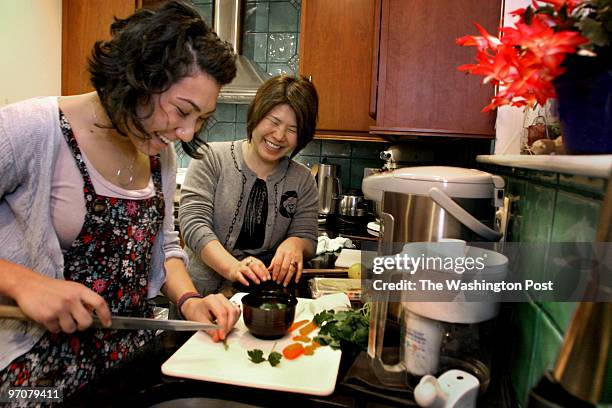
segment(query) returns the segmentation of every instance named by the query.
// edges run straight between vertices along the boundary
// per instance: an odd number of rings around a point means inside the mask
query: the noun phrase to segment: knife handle
[[[0,318],[4,318],[20,320],[31,320],[22,312],[20,308],[16,306],[4,305],[0,305]]]

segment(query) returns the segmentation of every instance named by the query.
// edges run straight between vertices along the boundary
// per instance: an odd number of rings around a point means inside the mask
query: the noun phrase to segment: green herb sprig
[[[263,351],[259,349],[255,349],[253,350],[248,350],[247,353],[249,357],[249,358],[253,363],[258,364],[266,360],[263,356]]]
[[[280,353],[273,351],[268,355],[267,359],[263,357],[263,351],[259,349],[255,349],[251,350],[247,350],[247,355],[248,353],[249,358],[253,363],[258,364],[263,362],[268,361],[271,366],[274,367],[280,363],[282,356]]]
[[[366,303],[361,309],[335,312],[334,310],[325,310],[315,315],[313,321],[320,329],[319,333],[313,340],[323,345],[328,345],[333,349],[339,349],[343,344],[348,345],[354,345],[363,350],[367,350],[370,314],[370,304]]]

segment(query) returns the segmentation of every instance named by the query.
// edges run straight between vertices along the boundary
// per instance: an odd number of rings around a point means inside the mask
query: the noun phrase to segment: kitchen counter
[[[491,164],[509,167],[523,168],[591,177],[608,178],[612,172],[612,155],[479,155],[476,159],[479,163]]]
[[[343,352],[335,391],[329,396],[323,397],[250,388],[170,377],[161,374],[161,365],[194,333],[188,332],[162,332],[135,357],[65,402],[65,406],[102,407],[125,406],[136,407],[147,406],[182,407],[196,406],[217,407],[286,407],[287,405],[299,407],[364,407],[379,408],[403,406],[416,406],[413,402],[393,400],[385,393],[377,394],[369,387],[361,385],[356,387],[347,385],[344,381],[348,373],[364,374],[368,371],[362,355],[357,369],[350,370],[356,359],[357,353]],[[296,294],[301,297],[309,297],[308,276],[346,276],[346,270],[333,268],[338,252],[318,255],[305,265],[304,277],[298,286]],[[481,399],[478,406],[492,408],[504,408],[517,406],[512,402],[508,376],[494,376],[489,389]],[[333,238],[339,234],[351,238],[358,248],[365,240],[376,241],[375,237],[370,236],[361,225],[348,226],[336,219],[319,226],[319,234],[326,234]],[[158,306],[168,306],[165,298],[157,298]],[[504,356],[500,356],[499,367],[503,367]],[[505,334],[499,338],[507,339],[512,337]]]

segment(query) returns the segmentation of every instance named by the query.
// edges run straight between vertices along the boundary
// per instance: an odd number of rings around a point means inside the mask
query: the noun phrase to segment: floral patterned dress
[[[70,248],[64,254],[64,279],[81,283],[98,293],[106,300],[113,315],[152,317],[152,308],[146,300],[153,244],[163,222],[164,202],[161,184],[161,171],[159,157],[151,157],[151,172],[155,189],[155,196],[141,200],[134,200],[101,196],[96,193],[69,123],[60,110],[60,121],[63,133],[69,145],[83,178],[86,214],[82,229]],[[22,386],[52,386],[61,388],[64,398],[82,388],[90,381],[123,361],[153,338],[153,331],[90,330],[71,334],[46,332],[30,351],[16,359],[0,373],[0,391],[7,387]]]

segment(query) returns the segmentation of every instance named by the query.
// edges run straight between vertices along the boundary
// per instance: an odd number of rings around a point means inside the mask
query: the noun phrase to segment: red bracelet
[[[200,294],[196,292],[191,291],[185,293],[181,296],[177,302],[177,306],[178,312],[181,318],[184,319],[186,318],[183,315],[181,310],[184,303],[188,300],[192,298],[202,298],[204,297]]]

